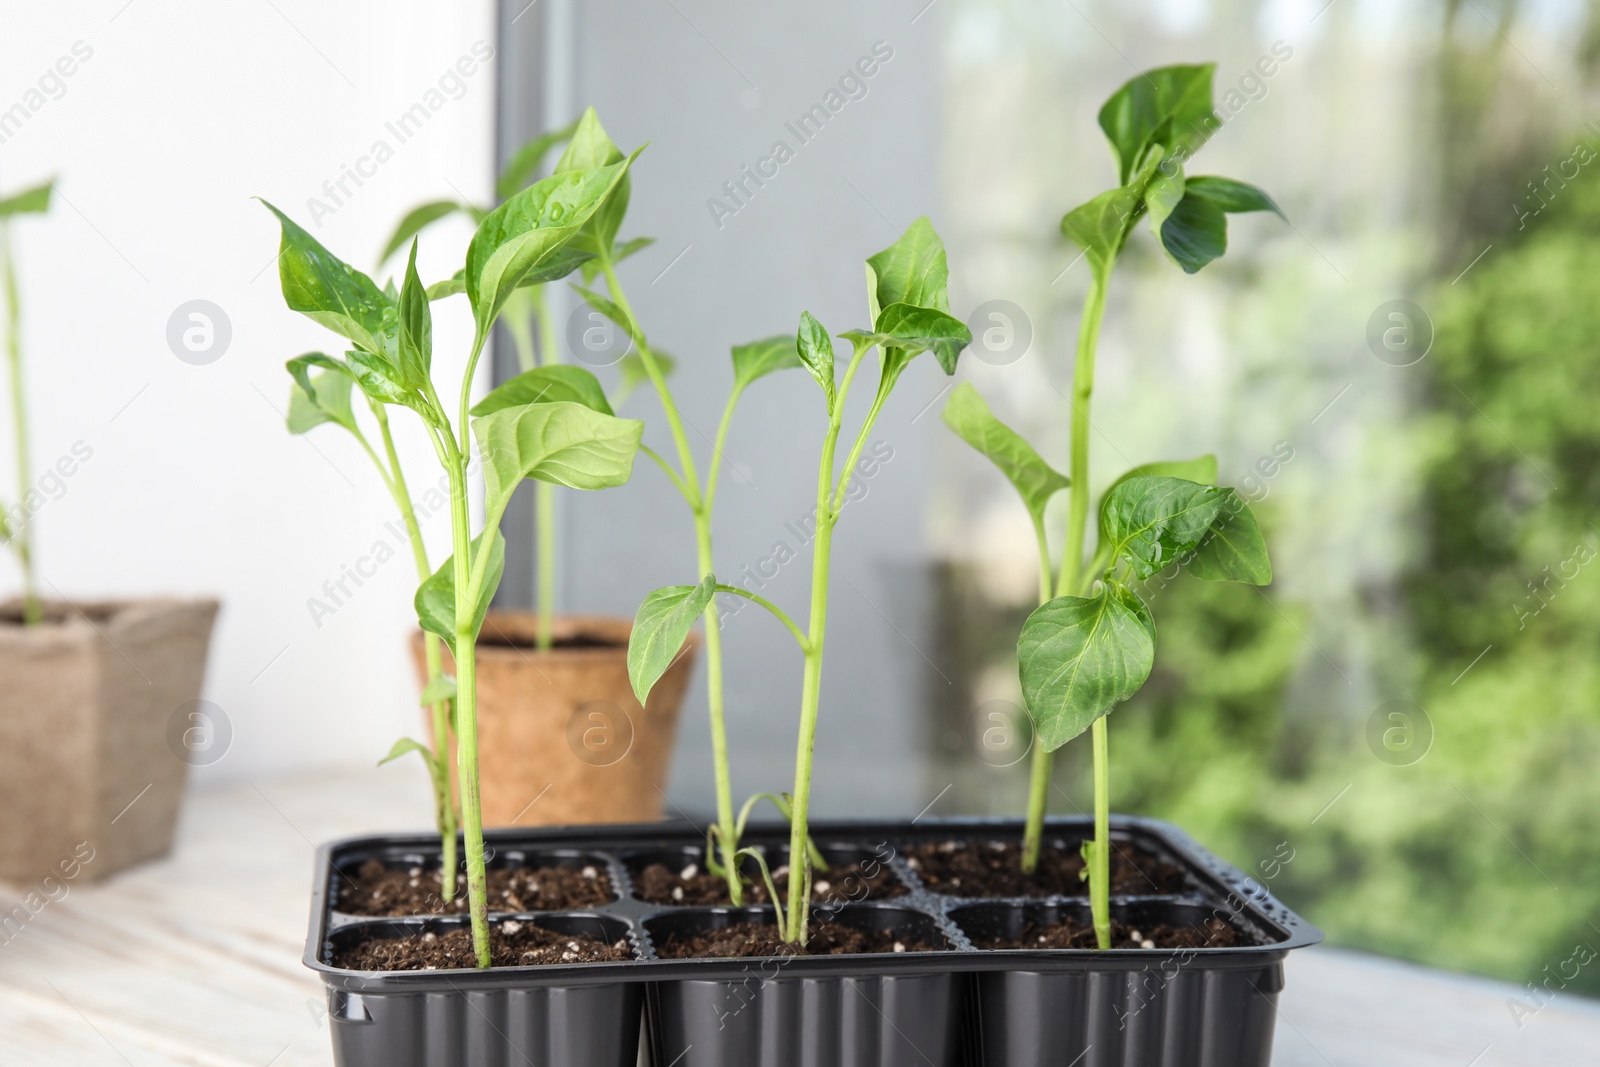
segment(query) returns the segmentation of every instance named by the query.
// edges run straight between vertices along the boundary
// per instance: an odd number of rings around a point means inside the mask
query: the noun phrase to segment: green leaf
[[[803,311],[795,341],[797,357],[814,379],[824,390],[827,409],[831,417],[837,401],[837,389],[835,379],[835,357],[831,340],[822,324],[808,311]]]
[[[621,380],[613,398],[614,405],[621,405],[637,387],[649,381],[649,377],[642,358],[637,352],[630,352],[617,363],[621,376]],[[675,371],[677,363],[675,358],[658,349],[651,349],[651,355],[663,377],[669,377]]]
[[[415,390],[425,389],[431,379],[432,329],[431,311],[427,295],[416,270],[417,243],[414,239],[399,298],[399,318],[398,367],[400,380],[407,388]]]
[[[623,158],[623,154],[609,137],[599,120],[595,108],[590,105],[573,125],[565,149],[555,165],[554,173],[559,174],[567,172],[589,170],[610,165]]]
[[[612,256],[613,263],[618,263],[655,243],[655,239],[650,237],[639,237],[615,246]]]
[[[1144,207],[1149,216],[1151,232],[1159,238],[1162,225],[1183,198],[1186,184],[1182,167],[1157,168],[1145,189],[1144,196]],[[1169,168],[1174,172],[1170,175],[1166,172]]]
[[[1258,211],[1270,211],[1282,218],[1286,218],[1280,208],[1264,191],[1250,184],[1216,176],[1196,176],[1188,179],[1186,187],[1188,193],[1210,201],[1228,213],[1244,213]]]
[[[649,237],[639,237],[613,246],[611,262],[616,264],[654,244],[656,239]],[[603,268],[602,263],[595,258],[592,253],[584,252],[586,261],[582,265],[582,274],[585,285],[591,285],[602,272]]]
[[[1199,579],[1214,581],[1236,581],[1260,586],[1270,584],[1273,575],[1266,544],[1258,523],[1245,501],[1231,489],[1226,489],[1224,502],[1207,535],[1196,548],[1188,566],[1189,572]]]
[[[428,707],[442,702],[455,700],[457,696],[457,682],[455,678],[447,673],[440,673],[428,681],[421,694],[420,705],[424,707]]]
[[[580,118],[563,154],[555,167],[555,174],[612,166],[623,160],[623,153],[611,140],[600,123],[594,108],[590,106]],[[610,192],[575,241],[578,246],[598,256],[611,252],[630,200],[631,184],[625,173]]]
[[[456,591],[453,554],[440,568],[420,585],[414,599],[414,604],[422,629],[440,636],[454,651],[456,634]],[[473,635],[479,632],[504,570],[505,542],[497,526],[479,535],[473,542],[471,556],[475,560],[484,549],[490,553],[470,624]],[[483,546],[485,537],[491,537],[487,549]]]
[[[368,397],[380,403],[401,405],[413,409],[430,422],[435,421],[435,414],[425,399],[402,380],[398,366],[387,358],[359,349],[346,352],[347,365],[356,383]]]
[[[597,292],[575,283],[570,283],[570,287],[580,295],[590,307],[620,327],[632,338],[637,340],[638,336],[637,328],[630,316],[611,300]]]
[[[524,289],[566,277],[574,270],[587,265],[593,258],[591,254],[568,245],[528,272],[518,284],[517,289]],[[428,300],[433,301],[466,292],[465,269],[458,271],[449,279],[427,286]]]
[[[273,205],[261,201],[281,222],[281,239],[278,260],[281,290],[287,305],[372,353],[385,350],[381,338],[394,330],[396,312],[393,304],[368,276],[341,261]]]
[[[430,766],[430,771],[435,761],[435,755],[429,747],[411,738],[401,738],[395,742],[386,756],[378,762],[379,767],[386,764],[410,752],[418,752]]]
[[[48,211],[53,191],[53,179],[43,184],[30,188],[6,198],[0,199],[0,219],[21,214],[44,213]]]
[[[598,379],[586,368],[564,364],[556,364],[537,368],[519,374],[493,390],[470,410],[473,416],[484,416],[503,409],[537,403],[572,402],[580,404],[604,415],[615,414]]]
[[[1223,209],[1210,199],[1187,192],[1160,227],[1160,237],[1164,248],[1186,273],[1196,273],[1208,263],[1224,254],[1226,247],[1226,216]]]
[[[1036,524],[1041,521],[1044,508],[1053,495],[1070,484],[1069,478],[1050,467],[1023,438],[993,415],[983,398],[968,381],[957,386],[942,412],[943,421],[966,442],[993,462],[1017,489]]]
[[[948,271],[944,244],[926,216],[914,221],[894,244],[867,259],[869,298],[873,321],[877,323],[883,309],[898,303],[950,313],[947,293]]]
[[[640,605],[631,631],[627,655],[628,672],[634,693],[642,707],[656,683],[677,658],[694,624],[704,612],[714,596],[716,579],[708,574],[697,586],[666,586],[650,593]]]
[[[643,422],[599,413],[582,404],[562,401],[504,408],[474,419],[472,425],[483,461],[488,514],[499,515],[519,482],[529,477],[578,489],[604,489],[627,483],[643,431]]]
[[[1061,221],[1061,233],[1084,250],[1084,254],[1097,276],[1104,278],[1122,249],[1143,206],[1139,191],[1128,187],[1119,187],[1098,195],[1067,213]]]
[[[354,383],[348,371],[341,367],[336,371],[323,367],[314,376],[306,372],[294,375],[286,424],[288,431],[295,435],[304,434],[314,427],[326,423],[338,424],[354,432],[357,428],[351,405],[351,390]]]
[[[309,373],[310,368],[319,367],[352,377],[350,369],[343,363],[320,352],[312,352],[294,358],[286,362],[286,368],[301,388],[309,393],[313,388]]]
[[[874,331],[853,330],[840,335],[859,344],[876,344],[884,351],[886,369],[897,375],[910,358],[925,351],[932,351],[947,374],[954,374],[960,352],[972,342],[971,333],[963,322],[944,312],[897,302],[885,307],[879,315]]]
[[[1179,65],[1153,69],[1135,76],[1111,95],[1099,113],[1099,124],[1111,143],[1119,168],[1119,181],[1125,186],[1143,161],[1151,145],[1158,142],[1184,159],[1193,154],[1220,124],[1213,114],[1212,85],[1215,63],[1194,65]]]
[[[631,159],[607,167],[556,174],[519,191],[483,220],[469,245],[465,271],[466,290],[473,308],[479,341],[487,336],[489,328],[513,290],[541,267],[546,267],[571,242],[625,174]]]
[[[439,220],[457,212],[470,213],[466,205],[451,199],[424,203],[414,208],[404,216],[386,244],[379,258],[380,264],[388,260],[426,227]]]
[[[577,128],[578,124],[576,120],[563,128],[541,134],[524,143],[506,164],[497,180],[496,197],[501,200],[507,199],[526,185],[537,173],[545,157],[553,147],[568,140]]]
[[[427,286],[427,295],[430,302],[466,292],[465,273],[462,269],[450,278]]]
[[[1121,585],[1108,582],[1095,598],[1058,597],[1037,608],[1026,620],[1017,643],[1020,684],[1039,742],[1051,752],[1080,734],[1117,704],[1135,694],[1147,678],[1153,665],[1154,633],[1148,611],[1136,595]]]
[[[778,335],[733,347],[732,351],[735,379],[735,388],[741,390],[762,377],[780,370],[798,367],[803,365],[796,337],[784,335]]]
[[[1146,578],[1175,563],[1202,541],[1231,491],[1178,478],[1140,475],[1121,482],[1105,494],[1100,513],[1100,534],[1102,543],[1111,546],[1111,559],[1127,557],[1137,578]]]

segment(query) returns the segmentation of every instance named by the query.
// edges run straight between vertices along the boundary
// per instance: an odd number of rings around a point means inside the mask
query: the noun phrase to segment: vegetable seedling
[[[734,381],[722,414],[703,477],[699,474],[680,410],[667,383],[675,361],[651,343],[640,326],[616,270],[626,257],[654,242],[652,238],[617,239],[629,202],[629,178],[623,177],[617,188],[565,253],[577,259],[586,284],[604,278],[605,294],[580,284],[573,287],[592,309],[618,326],[630,340],[633,348],[618,364],[623,377],[616,403],[640,384],[648,381],[658,396],[673,443],[676,463],[642,444],[639,450],[659,466],[687,503],[694,523],[698,571],[705,577],[713,573],[713,516],[724,446],[736,406],[749,385],[776,371],[802,366],[793,337],[779,335],[732,348]],[[751,799],[737,816],[734,812],[726,742],[723,658],[719,622],[715,604],[701,605],[709,617],[705,637],[708,682],[708,701],[718,813],[717,822],[708,830],[707,868],[727,881],[731,902],[743,902],[743,883],[735,857],[751,806],[762,798],[771,799],[787,817],[787,800],[769,793]],[[591,107],[563,136],[568,145],[554,168],[556,174],[617,163],[623,158]],[[640,657],[646,647],[662,655],[661,672],[677,657],[697,611],[678,632],[678,644],[658,648],[651,639],[630,641],[629,670],[637,696],[642,706],[661,671],[642,681]],[[555,396],[570,388],[571,366],[550,366],[548,356],[543,364],[521,376],[528,392],[548,390]],[[648,599],[633,633],[654,634],[654,615],[674,608]],[[606,403],[597,385],[593,403]],[[546,352],[553,352],[553,340],[542,345]],[[551,540],[541,533],[541,546]]]
[[[1235,491],[1216,486],[1216,458],[1146,464],[1123,474],[1104,492],[1098,508],[1098,542],[1092,559],[1083,559],[1089,504],[1089,411],[1099,333],[1110,275],[1138,220],[1148,215],[1151,230],[1169,257],[1191,275],[1226,251],[1226,214],[1264,210],[1282,214],[1269,196],[1253,186],[1227,178],[1185,175],[1186,164],[1220,124],[1212,108],[1213,64],[1162,67],[1134,77],[1112,95],[1099,112],[1099,124],[1110,142],[1121,184],[1070,211],[1061,222],[1062,233],[1080,247],[1092,273],[1078,333],[1072,404],[1069,475],[1051,468],[1023,438],[995,418],[971,384],[960,385],[943,411],[946,424],[998,466],[1019,491],[1033,524],[1039,550],[1041,603],[1022,627],[1017,647],[1021,685],[1035,733],[1022,866],[1028,874],[1037,869],[1053,752],[1088,729],[1093,735],[1095,837],[1082,845],[1099,948],[1110,948],[1109,881],[1109,787],[1107,714],[1143,686],[1153,665],[1155,624],[1133,584],[1175,565],[1202,579],[1268,584],[1271,566],[1258,523]],[[1063,488],[1070,491],[1059,571],[1053,570],[1044,514],[1047,502]]]
[[[354,379],[351,372],[331,371],[307,355],[288,362],[292,383],[287,426],[291,434],[303,434],[324,423],[340,426],[352,435],[372,461],[402,517],[420,582],[433,574],[407,482],[396,451],[384,403],[369,396],[366,401],[378,428],[383,450],[381,457],[356,421],[350,398]],[[407,737],[398,740],[381,763],[386,763],[410,752],[417,752],[428,768],[435,795],[436,820],[441,836],[440,894],[446,905],[455,897],[457,819],[448,766],[454,679],[442,670],[442,638],[424,631],[424,658],[427,674],[422,703],[431,710],[433,748]],[[531,338],[534,322],[544,333],[541,344],[547,362],[557,358],[543,300],[543,285],[529,285],[516,290],[501,317],[515,341],[522,371],[540,363]],[[419,204],[401,219],[378,260],[385,263],[436,221],[461,213],[480,223],[494,209],[461,201],[440,200]],[[546,524],[552,524],[553,485],[540,481],[537,486],[540,610],[537,642],[542,649],[550,647],[554,563],[552,539],[546,536]],[[528,141],[512,158],[497,180],[496,198],[503,201],[533,180],[550,148],[570,137],[572,126]]]
[[[362,395],[377,426],[383,453],[378,453],[356,418],[351,396],[356,380],[351,364],[320,353],[311,353],[289,360],[286,367],[293,379],[285,425],[291,434],[302,435],[323,424],[338,426],[350,434],[373,464],[402,517],[420,583],[434,574],[396,446],[384,402],[363,391]],[[437,826],[441,836],[440,898],[448,905],[456,895],[458,823],[449,770],[449,755],[454,679],[443,670],[442,640],[437,634],[424,632],[424,657],[427,673],[421,703],[431,711],[433,748],[408,737],[397,740],[380,765],[412,752],[418,753],[428,769],[434,793]]]
[[[43,622],[43,611],[37,591],[31,509],[28,504],[32,476],[26,402],[23,377],[21,346],[21,312],[15,260],[11,244],[11,218],[28,214],[44,214],[49,208],[54,183],[46,183],[0,199],[0,271],[3,275],[7,330],[7,355],[11,392],[19,519],[8,509],[0,506],[0,535],[9,543],[16,554],[23,578],[23,621],[26,626],[35,626]]]
[[[871,326],[837,335],[851,342],[852,354],[841,381],[836,374],[834,346],[825,327],[807,311],[802,314],[794,345],[799,360],[823,391],[827,420],[818,472],[809,619],[804,629],[776,604],[738,586],[720,583],[707,572],[697,585],[668,587],[652,592],[641,607],[630,645],[630,664],[636,690],[646,692],[667,668],[697,617],[710,609],[716,592],[744,597],[767,609],[794,637],[804,659],[794,786],[785,813],[790,823],[790,872],[787,899],[781,898],[762,854],[754,849],[739,849],[735,858],[749,857],[760,866],[775,907],[780,934],[786,942],[804,944],[808,938],[812,873],[818,862],[808,832],[813,753],[819,708],[827,618],[832,538],[843,509],[850,479],[874,425],[905,368],[922,352],[932,352],[946,374],[954,374],[960,352],[972,341],[966,325],[949,314],[946,255],[943,243],[926,218],[919,218],[895,244],[867,259],[867,299]],[[841,471],[835,461],[848,397],[866,355],[876,347],[880,352],[878,386]]]
[[[508,299],[500,319],[511,337],[521,371],[561,365],[561,352],[554,321],[549,309],[545,283],[520,286]],[[556,497],[554,484],[541,481],[536,484],[534,501],[537,590],[537,647],[543,651],[552,648],[556,576]],[[512,155],[496,181],[496,199],[502,202],[537,178],[549,153],[557,147],[569,143],[581,122],[581,118],[558,130],[547,132],[529,140]],[[415,207],[401,219],[379,258],[384,263],[406,247],[408,242],[436,222],[461,213],[479,224],[494,207],[448,199],[425,202]],[[640,238],[615,247],[613,258],[618,262],[652,244],[654,239]],[[587,257],[579,264],[586,281],[591,281],[598,267]],[[620,193],[624,206],[627,198],[625,177]]]
[[[379,405],[407,407],[417,414],[449,482],[453,555],[421,582],[414,600],[421,628],[441,638],[455,660],[454,712],[459,790],[473,946],[478,967],[490,966],[485,856],[478,770],[475,652],[478,635],[504,566],[505,541],[497,529],[516,486],[526,477],[585,490],[613,487],[628,481],[644,424],[611,415],[596,380],[578,368],[565,368],[571,389],[530,388],[529,376],[557,368],[537,368],[511,379],[472,406],[471,395],[477,365],[492,329],[519,287],[552,281],[570,273],[585,259],[573,247],[625,177],[637,153],[624,160],[557,173],[518,191],[480,221],[458,277],[425,288],[416,270],[416,238],[399,292],[378,288],[369,277],[339,259],[275,207],[282,233],[278,262],[285,303],[344,337],[354,346],[342,362],[317,354],[306,357],[307,379],[300,386],[313,402],[320,396],[308,368],[345,377]],[[429,301],[465,291],[473,313],[474,330],[453,419],[432,382],[432,315]],[[468,475],[474,441],[484,471],[484,525],[474,537],[470,518]],[[436,690],[435,701],[452,694]]]

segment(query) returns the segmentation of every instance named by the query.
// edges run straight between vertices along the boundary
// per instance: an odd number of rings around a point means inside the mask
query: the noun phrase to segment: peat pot
[[[25,628],[19,603],[0,605],[0,879],[29,885],[43,879],[96,880],[170,849],[188,767],[222,758],[232,734],[220,709],[199,700],[217,603],[212,600],[154,599],[74,604],[46,601],[44,622]]]
[[[813,834],[831,866],[818,877],[812,944],[826,933],[869,946],[861,954],[682,959],[685,943],[742,924],[771,924],[771,907],[697,903],[658,895],[681,863],[685,880],[703,867],[703,832],[687,824],[498,831],[489,835],[491,885],[508,870],[549,871],[586,887],[583,905],[523,910],[490,895],[491,924],[503,934],[537,935],[577,950],[579,937],[608,945],[615,960],[474,969],[374,970],[343,966],[355,953],[409,949],[465,927],[458,915],[371,916],[346,913],[341,897],[365,863],[437,871],[437,837],[394,835],[342,840],[321,850],[304,961],[325,981],[336,1063],[343,1067],[510,1067],[524,1062],[635,1067],[640,1045],[656,1067],[1268,1067],[1286,954],[1321,940],[1321,933],[1277,902],[1265,889],[1166,823],[1118,816],[1111,826],[1125,877],[1114,880],[1113,915],[1121,948],[1050,947],[1090,923],[1085,891],[1064,880],[1054,895],[990,896],[934,871],[931,859],[968,852],[980,860],[1021,839],[1020,821],[980,820],[813,824]],[[1086,819],[1051,819],[1046,847],[1068,864],[1091,825]],[[747,838],[775,867],[787,862],[785,827],[753,827]]]
[[[477,647],[477,712],[482,806],[485,826],[538,826],[651,821],[660,818],[679,714],[701,638],[694,633],[641,709],[629,682],[626,659],[631,620],[596,616],[557,616],[552,627],[554,647],[543,652],[536,647],[537,616],[532,613],[496,610],[488,613]],[[420,677],[426,676],[421,633],[415,635],[412,648]],[[446,670],[455,670],[446,649]]]

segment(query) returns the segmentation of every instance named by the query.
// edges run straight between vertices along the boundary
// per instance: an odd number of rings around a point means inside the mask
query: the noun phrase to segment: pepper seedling
[[[23,623],[34,627],[43,621],[43,612],[37,588],[29,497],[35,495],[31,487],[32,476],[26,402],[22,369],[20,297],[16,277],[16,264],[11,245],[10,220],[16,216],[45,213],[49,209],[53,188],[53,181],[0,199],[0,268],[2,272],[7,326],[7,355],[11,392],[15,457],[20,517],[15,519],[11,510],[0,506],[0,534],[16,553],[23,580]]]
[[[747,388],[773,372],[802,366],[793,337],[778,335],[732,348],[733,386],[726,401],[703,477],[699,472],[679,408],[667,383],[675,362],[650,341],[639,324],[616,270],[626,257],[652,243],[652,238],[617,239],[630,201],[626,177],[565,253],[577,259],[586,285],[573,285],[591,309],[621,328],[633,348],[618,364],[623,378],[611,401],[618,403],[635,388],[648,381],[659,398],[673,445],[677,464],[645,445],[639,450],[659,466],[689,506],[694,525],[698,572],[713,574],[713,516],[726,439],[736,406]],[[787,817],[787,800],[767,793],[751,799],[737,816],[734,811],[726,741],[723,657],[719,621],[714,603],[703,607],[709,617],[705,637],[710,725],[718,811],[717,822],[708,830],[707,869],[727,880],[731,902],[743,903],[743,883],[735,857],[751,805],[764,798],[773,800]],[[555,167],[555,173],[614,164],[623,158],[591,107],[564,136],[567,146]],[[555,394],[568,387],[569,366],[548,366],[548,362],[520,377],[529,392],[549,389]],[[629,664],[636,694],[642,706],[658,675],[642,685],[636,660],[638,644],[630,644]],[[667,665],[678,655],[692,618],[680,633],[678,644],[665,651]],[[588,287],[603,277],[605,293]]]
[[[1280,209],[1255,186],[1221,177],[1185,176],[1185,164],[1219,125],[1212,108],[1213,64],[1163,67],[1137,75],[1114,93],[1101,109],[1098,120],[1112,147],[1121,184],[1072,210],[1062,219],[1061,232],[1080,247],[1092,273],[1079,328],[1072,403],[1070,475],[1055,470],[1021,437],[994,417],[971,384],[960,385],[943,411],[946,424],[998,466],[1018,490],[1029,512],[1038,542],[1041,604],[1024,623],[1017,645],[1021,688],[1035,731],[1022,866],[1030,874],[1038,867],[1053,752],[1086,730],[1092,731],[1096,833],[1082,845],[1099,948],[1110,948],[1109,879],[1109,788],[1107,714],[1141,688],[1153,666],[1155,624],[1133,584],[1175,565],[1200,578],[1264,585],[1271,581],[1270,561],[1258,524],[1241,496],[1217,485],[1215,457],[1147,464],[1123,474],[1105,492],[1098,507],[1098,548],[1086,564],[1084,550],[1089,504],[1089,408],[1099,333],[1111,271],[1139,219],[1145,216],[1166,253],[1190,275],[1225,253],[1227,213]],[[1070,490],[1060,571],[1053,573],[1044,517],[1047,502],[1063,488]]]
[[[790,876],[786,901],[780,897],[760,851],[740,848],[735,857],[748,856],[760,866],[775,906],[779,932],[785,941],[804,945],[808,936],[813,868],[818,865],[808,831],[814,741],[818,719],[827,618],[832,538],[846,500],[848,484],[873,427],[904,369],[922,352],[932,352],[946,374],[954,374],[960,352],[972,341],[967,326],[950,314],[947,292],[948,272],[944,245],[927,218],[918,218],[895,244],[867,259],[869,327],[837,335],[851,342],[852,354],[841,381],[836,374],[834,346],[825,327],[807,311],[802,314],[794,345],[800,362],[823,391],[827,420],[819,463],[809,619],[805,630],[773,602],[738,586],[722,583],[706,573],[697,585],[665,587],[650,594],[640,608],[630,644],[630,668],[636,691],[647,692],[670,664],[696,619],[710,609],[717,592],[743,597],[768,610],[794,636],[804,660],[794,787],[788,798]],[[841,471],[837,470],[836,458],[848,397],[866,355],[876,347],[880,352],[878,386]]]
[[[449,482],[453,555],[420,584],[414,601],[422,630],[439,636],[453,654],[457,674],[454,695],[457,768],[472,937],[478,967],[490,966],[484,839],[479,789],[475,657],[478,634],[504,567],[505,541],[497,529],[515,488],[525,477],[588,490],[619,486],[629,479],[644,424],[611,415],[594,378],[564,392],[528,388],[527,372],[501,385],[473,407],[471,397],[476,368],[492,329],[517,288],[563,278],[584,260],[572,247],[624,177],[637,154],[617,162],[555,174],[518,191],[480,221],[457,278],[425,288],[416,270],[416,240],[398,293],[378,288],[368,276],[339,259],[274,207],[282,232],[279,256],[280,281],[286,304],[344,337],[354,346],[342,362],[313,354],[303,366],[349,378],[372,402],[409,408],[418,416]],[[432,384],[432,299],[465,291],[473,313],[474,332],[453,418]],[[485,480],[484,523],[476,537],[471,530],[468,477],[474,442]],[[308,372],[302,387],[311,399],[320,395]]]
[[[402,468],[384,402],[366,393],[362,394],[378,430],[383,453],[378,453],[359,423],[351,400],[356,375],[350,364],[317,352],[290,359],[286,366],[292,380],[286,427],[291,434],[302,435],[321,425],[336,425],[350,434],[372,462],[402,518],[420,582],[433,573],[408,484]],[[424,657],[427,673],[421,703],[431,711],[433,748],[408,737],[397,740],[380,765],[414,751],[420,755],[428,769],[434,793],[437,826],[441,836],[440,898],[448,905],[456,894],[458,824],[449,771],[449,748],[455,680],[443,670],[442,639],[436,634],[424,632]],[[407,269],[414,270],[414,258]]]
[[[549,309],[545,283],[520,286],[509,297],[500,319],[511,338],[521,372],[561,365],[562,357],[555,324]],[[556,510],[555,485],[543,481],[536,483],[534,500],[537,606],[536,644],[541,651],[552,648],[556,577]],[[496,201],[506,200],[538,177],[548,154],[557,147],[569,143],[581,124],[581,118],[558,130],[546,132],[527,141],[513,154],[496,181]],[[464,215],[479,224],[494,208],[459,200],[442,199],[421,203],[405,214],[384,247],[379,262],[387,262],[427,227],[450,216]],[[614,257],[618,262],[652,244],[654,239],[639,238],[616,247]],[[597,267],[589,256],[578,257],[570,250],[587,280],[591,280]],[[624,367],[624,386],[612,400],[618,403],[630,382],[631,365]],[[620,189],[612,194],[626,202],[628,178],[624,178]]]

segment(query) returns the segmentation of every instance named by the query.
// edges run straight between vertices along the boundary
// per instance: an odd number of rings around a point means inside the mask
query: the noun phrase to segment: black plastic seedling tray
[[[491,866],[595,866],[607,871],[617,898],[606,906],[569,912],[491,913],[491,922],[513,919],[612,942],[627,938],[636,959],[622,962],[440,971],[360,972],[331,966],[332,952],[347,939],[437,932],[466,925],[464,916],[372,919],[334,911],[339,879],[368,860],[437,869],[437,835],[383,835],[338,841],[320,851],[305,961],[326,983],[336,1062],[342,1067],[635,1067],[641,1024],[656,1067],[1268,1067],[1286,953],[1321,940],[1321,933],[1275,900],[1265,889],[1164,822],[1114,818],[1113,835],[1183,870],[1185,887],[1176,894],[1113,897],[1113,913],[1136,923],[1188,924],[1217,914],[1256,939],[1256,947],[1134,950],[979,950],[970,936],[1018,935],[1027,926],[1089,916],[1087,897],[979,899],[941,895],[926,888],[901,855],[906,846],[935,841],[1017,841],[1022,827],[1014,820],[971,819],[813,824],[813,836],[832,863],[875,856],[909,890],[893,899],[817,907],[814,921],[892,930],[945,948],[933,952],[750,959],[662,959],[655,939],[747,921],[771,921],[771,908],[662,906],[634,897],[632,869],[664,854],[690,863],[701,856],[703,832],[687,824],[491,831]],[[787,857],[787,827],[754,827],[746,838],[778,863]],[[1053,819],[1048,826],[1054,847],[1073,848],[1091,828],[1085,819]]]

